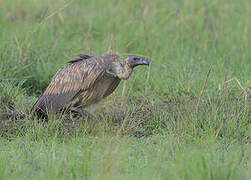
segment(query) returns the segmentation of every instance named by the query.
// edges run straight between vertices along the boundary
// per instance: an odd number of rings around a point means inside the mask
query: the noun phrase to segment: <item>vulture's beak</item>
[[[139,63],[139,65],[145,65],[149,66],[149,61],[143,58],[140,58]]]

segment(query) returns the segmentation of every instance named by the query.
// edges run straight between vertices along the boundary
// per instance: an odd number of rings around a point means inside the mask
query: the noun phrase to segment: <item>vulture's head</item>
[[[132,68],[133,68],[139,65],[149,65],[149,64],[148,60],[145,59],[136,55],[129,55],[125,60],[126,63]]]

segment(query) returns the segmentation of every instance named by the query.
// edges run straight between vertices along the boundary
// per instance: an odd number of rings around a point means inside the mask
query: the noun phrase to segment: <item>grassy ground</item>
[[[28,0],[24,2],[20,0],[6,1],[0,0],[0,135],[0,179],[251,179],[251,172],[251,124],[250,116],[251,58],[250,44],[251,25],[250,21],[251,4],[250,0],[198,0],[116,1],[79,1],[70,1]],[[113,95],[101,103],[93,120],[66,122],[62,119],[51,118],[48,124],[37,124],[33,117],[27,112],[48,84],[56,71],[77,53],[89,53],[95,55],[100,55],[109,50],[115,50],[122,54],[133,53],[145,55],[152,62],[149,68],[137,68],[135,73],[126,83],[122,83]],[[25,118],[10,119],[5,116],[6,112],[17,114],[21,112],[26,114]]]

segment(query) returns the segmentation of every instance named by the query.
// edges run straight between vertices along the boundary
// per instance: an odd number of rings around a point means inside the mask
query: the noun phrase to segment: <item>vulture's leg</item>
[[[71,107],[70,110],[74,112],[76,112],[80,114],[82,116],[83,120],[87,117],[92,119],[93,117],[90,113],[83,109],[75,107]]]
[[[95,116],[94,113],[96,110],[98,106],[97,102],[96,104],[88,105],[90,106],[86,107],[86,110],[90,115]]]

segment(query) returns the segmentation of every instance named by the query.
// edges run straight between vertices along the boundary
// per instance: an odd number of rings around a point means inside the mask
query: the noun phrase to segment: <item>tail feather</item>
[[[35,103],[32,108],[31,111],[31,113],[36,115],[41,118],[48,118],[47,111],[46,112],[46,107],[43,100],[42,101],[41,96]]]

